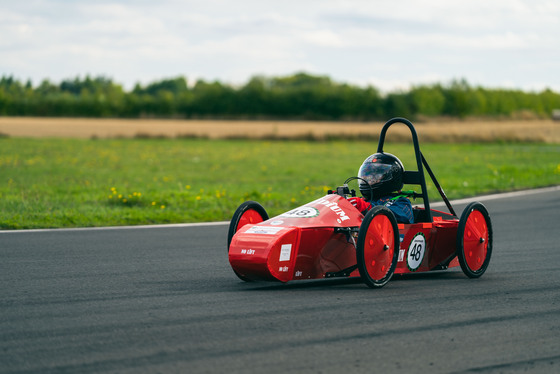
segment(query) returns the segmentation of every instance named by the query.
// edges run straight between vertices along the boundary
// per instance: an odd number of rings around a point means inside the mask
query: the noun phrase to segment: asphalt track
[[[472,373],[560,372],[560,189],[556,188],[532,194],[485,200],[494,226],[494,251],[488,271],[479,279],[467,279],[459,269],[393,279],[383,289],[371,290],[357,280],[326,280],[284,284],[268,283],[244,283],[236,278],[228,264],[226,250],[227,225],[9,232],[0,232],[0,373],[281,373],[378,373],[389,372]]]

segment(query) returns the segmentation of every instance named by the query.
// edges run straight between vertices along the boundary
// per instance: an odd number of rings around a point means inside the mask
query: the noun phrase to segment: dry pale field
[[[26,117],[0,117],[0,135],[12,137],[62,137],[85,138],[147,137],[204,137],[213,139],[224,138],[293,138],[322,139],[330,137],[357,138],[377,138],[383,122],[362,123],[358,122],[265,121],[190,120],[133,119],[44,118]],[[560,122],[549,120],[490,121],[484,120],[439,120],[414,123],[421,141],[463,142],[468,141],[518,141],[560,143]],[[395,140],[404,140],[411,139],[407,127],[394,125],[387,135]]]

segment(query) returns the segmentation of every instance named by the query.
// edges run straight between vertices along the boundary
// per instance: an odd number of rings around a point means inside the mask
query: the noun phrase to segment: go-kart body
[[[293,280],[314,279],[342,276],[359,276],[356,257],[356,250],[352,240],[357,239],[356,235],[364,217],[346,198],[336,194],[330,194],[293,210],[259,223],[245,225],[234,235],[230,245],[229,258],[231,265],[237,273],[249,280],[275,280],[285,282]],[[398,224],[400,241],[397,264],[394,273],[399,274],[437,270],[459,265],[458,261],[454,261],[456,250],[455,245],[459,220],[455,217],[442,212],[432,210],[435,222],[406,224]]]
[[[262,206],[254,201],[245,202],[236,211],[231,221],[228,238],[229,261],[236,275],[245,281],[266,280],[286,282],[294,280],[360,276],[369,287],[380,287],[385,285],[394,274],[416,273],[444,269],[460,265],[464,273],[471,278],[481,277],[488,265],[492,249],[492,229],[488,212],[482,204],[475,202],[468,205],[459,219],[456,214],[420,151],[414,126],[406,119],[396,118],[387,122],[382,130],[377,151],[382,152],[386,130],[394,123],[403,123],[410,128],[415,148],[418,171],[405,171],[403,183],[420,185],[422,192],[411,196],[423,198],[424,207],[414,207],[415,224],[399,224],[390,210],[385,207],[375,207],[364,215],[355,208],[347,198],[356,194],[345,185],[320,198],[270,219]],[[423,169],[428,171],[435,185],[449,208],[450,213],[430,209]]]

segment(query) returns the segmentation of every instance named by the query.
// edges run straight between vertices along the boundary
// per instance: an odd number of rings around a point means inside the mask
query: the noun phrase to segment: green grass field
[[[104,226],[229,220],[238,205],[248,199],[260,201],[272,216],[322,196],[329,189],[341,184],[348,176],[355,176],[362,161],[376,149],[376,144],[369,142],[334,141],[328,142],[178,139],[123,139],[101,140],[0,138],[0,229]],[[488,193],[560,184],[560,145],[550,144],[424,144],[421,149],[450,199]],[[408,169],[416,169],[411,144],[386,144],[385,151],[398,155]],[[439,199],[433,187],[429,184],[432,200]]]

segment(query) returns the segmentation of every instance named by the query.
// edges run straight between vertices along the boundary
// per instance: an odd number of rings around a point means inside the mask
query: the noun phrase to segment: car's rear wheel
[[[360,227],[357,245],[357,262],[360,275],[363,281],[371,288],[378,288],[384,286],[391,278],[396,267],[398,258],[399,234],[397,222],[393,214],[388,208],[380,206],[376,206],[367,213]]]
[[[484,205],[479,202],[473,202],[466,207],[461,216],[459,223],[457,235],[457,255],[461,268],[466,275],[471,278],[478,278],[485,272],[489,264],[492,252],[492,241],[493,235],[491,221],[487,210]]]
[[[234,213],[230,223],[228,234],[228,254],[232,239],[237,231],[247,224],[256,224],[269,219],[268,214],[263,206],[257,202],[253,201],[246,201],[240,205]],[[249,279],[243,276],[234,270],[235,274],[241,279],[245,281],[250,281]]]

